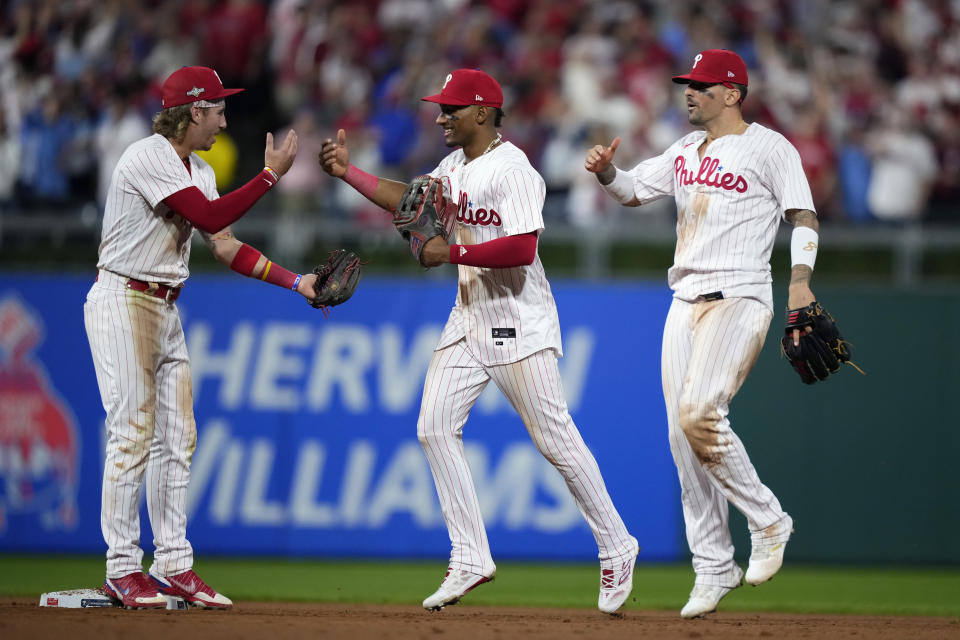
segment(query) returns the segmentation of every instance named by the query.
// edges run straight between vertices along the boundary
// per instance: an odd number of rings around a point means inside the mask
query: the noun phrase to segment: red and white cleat
[[[601,584],[598,601],[598,608],[605,613],[615,613],[627,600],[632,590],[634,566],[639,549],[634,540],[635,545],[631,554],[618,560],[601,563]]]
[[[112,598],[119,601],[124,608],[131,609],[143,609],[166,608],[168,602],[142,571],[136,571],[119,578],[106,578],[104,585],[104,592]]]
[[[151,572],[149,575],[161,593],[172,596],[178,596],[183,598],[190,604],[201,608],[220,609],[231,609],[233,604],[231,600],[210,587],[191,569],[173,576],[159,577]]]

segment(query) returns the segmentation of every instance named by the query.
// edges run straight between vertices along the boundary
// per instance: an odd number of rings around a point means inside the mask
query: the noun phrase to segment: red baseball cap
[[[748,78],[746,66],[742,58],[734,52],[723,49],[712,49],[700,52],[695,57],[690,73],[672,77],[673,82],[685,84],[692,82],[699,82],[711,84],[723,84],[729,88],[734,83],[748,86]]]
[[[446,105],[462,106],[477,105],[501,108],[503,103],[503,92],[496,80],[484,72],[477,69],[458,69],[447,75],[440,93],[422,98],[420,100]]]
[[[161,88],[163,109],[199,101],[214,101],[241,92],[243,88],[226,89],[216,72],[210,68],[201,66],[181,67],[171,74],[164,82]]]

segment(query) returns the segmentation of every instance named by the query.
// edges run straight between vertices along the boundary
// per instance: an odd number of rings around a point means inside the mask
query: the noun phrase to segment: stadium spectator
[[[867,147],[873,157],[873,169],[867,196],[869,208],[877,219],[889,221],[903,221],[919,219],[924,213],[933,184],[937,176],[938,168],[934,146],[918,128],[916,122],[900,109],[891,105],[884,115],[882,129],[871,132]]]
[[[25,203],[40,208],[44,207],[61,208],[69,204],[70,186],[68,167],[70,149],[77,127],[65,113],[59,97],[52,94],[46,97],[41,106],[26,115],[20,136],[22,150],[20,180]]]
[[[97,202],[101,210],[106,201],[106,195],[114,169],[124,150],[135,141],[150,135],[151,129],[148,121],[138,112],[134,89],[126,84],[116,88],[109,101],[108,105],[97,126],[94,136],[94,147],[99,160],[98,171]]]
[[[0,108],[0,213],[8,208],[13,199],[15,185],[19,176],[20,154],[20,144],[18,139],[7,125],[6,119],[3,110]]]
[[[390,143],[390,138],[423,125],[420,114],[398,112],[387,99],[423,94],[440,69],[483,66],[511,88],[511,113],[503,125],[504,133],[527,151],[533,165],[544,169],[571,138],[598,124],[619,129],[612,120],[634,119],[630,148],[645,156],[660,152],[684,127],[683,109],[664,82],[664,70],[689,61],[691,41],[742,51],[754,83],[744,114],[747,119],[789,132],[797,125],[812,130],[793,132],[811,176],[820,216],[837,221],[863,220],[864,208],[846,211],[844,201],[860,191],[865,169],[852,138],[882,139],[882,107],[897,104],[921,121],[939,166],[932,187],[935,208],[947,212],[960,189],[955,134],[960,104],[960,3],[783,0],[773,11],[748,0],[706,4],[690,0],[649,0],[642,2],[479,0],[356,0],[347,4],[323,0],[158,0],[150,3],[37,1],[0,3],[0,105],[11,133],[24,141],[24,154],[39,150],[37,110],[53,93],[80,98],[60,109],[79,114],[72,131],[62,126],[64,148],[88,148],[87,112],[105,110],[110,87],[143,74],[153,87],[132,110],[151,112],[158,102],[157,81],[183,65],[204,64],[220,68],[223,81],[248,87],[248,94],[230,107],[237,123],[231,131],[241,159],[257,157],[261,130],[292,121],[303,109],[313,111],[321,124],[374,115],[384,167],[407,175],[438,149]],[[56,197],[80,210],[86,167],[67,167],[67,190]],[[570,179],[551,169],[551,200],[567,211],[566,197],[583,198]],[[36,170],[23,166],[30,196],[36,192]],[[806,121],[809,104],[818,104],[816,126]],[[882,155],[872,159],[886,168]]]

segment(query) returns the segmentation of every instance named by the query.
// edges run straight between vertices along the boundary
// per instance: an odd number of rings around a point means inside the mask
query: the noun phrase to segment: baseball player
[[[453,200],[459,203],[454,245],[437,235],[422,248],[421,261],[429,267],[448,262],[458,265],[459,285],[455,303],[427,370],[417,431],[430,466],[452,545],[448,570],[439,588],[422,602],[425,609],[436,610],[457,602],[464,594],[494,578],[495,570],[477,496],[463,448],[462,431],[470,410],[489,381],[493,381],[520,415],[538,450],[560,471],[597,541],[601,566],[600,610],[612,613],[623,604],[631,591],[634,562],[639,549],[610,499],[598,467],[567,410],[557,360],[562,354],[557,309],[537,251],[537,237],[544,228],[542,213],[546,186],[523,152],[498,134],[503,98],[500,85],[480,70],[460,69],[448,75],[440,93],[422,99],[439,105],[438,125],[451,152],[430,175],[449,178]],[[321,154],[323,169],[343,180],[380,207],[392,212],[398,205],[407,185],[368,174],[350,164],[345,132],[340,129],[336,143],[328,139]]]
[[[740,107],[747,94],[747,69],[741,57],[728,50],[707,50],[695,55],[691,71],[672,80],[684,84],[689,123],[704,128],[681,138],[660,155],[624,172],[611,163],[621,139],[588,150],[585,166],[611,196],[625,206],[637,206],[664,197],[674,196],[678,213],[675,261],[667,276],[674,297],[666,319],[662,347],[662,383],[668,419],[670,446],[679,474],[686,533],[696,575],[695,585],[681,614],[684,618],[701,617],[715,610],[720,600],[743,582],[744,572],[734,563],[734,550],[728,524],[728,501],[746,516],[753,545],[745,580],[754,586],[770,579],[780,569],[794,523],[769,488],[762,484],[728,418],[729,405],[758,357],[773,314],[770,257],[781,216],[794,226],[791,250],[793,262],[788,304],[791,310],[814,302],[810,281],[818,244],[818,224],[809,187],[797,151],[782,135],[755,123],[744,122]]]
[[[226,126],[224,98],[243,89],[225,89],[214,70],[204,67],[185,67],[171,74],[162,86],[162,110],[153,120],[153,135],[131,144],[121,157],[113,173],[106,201],[96,280],[88,294],[84,308],[84,319],[106,417],[107,442],[102,491],[101,527],[108,547],[105,591],[127,608],[165,608],[164,594],[180,596],[196,606],[224,609],[232,607],[231,600],[210,587],[193,571],[193,550],[186,536],[186,496],[196,439],[190,370],[184,335],[175,303],[187,278],[192,233],[196,227],[218,260],[239,273],[290,289],[312,299],[315,274],[297,275],[269,261],[260,252],[236,239],[229,228],[289,170],[297,151],[297,135],[291,131],[278,149],[267,133],[264,169],[247,184],[221,198],[216,191],[214,171],[193,151],[210,149],[218,132]],[[148,577],[143,573],[138,507],[144,475],[147,483],[147,504],[156,549]]]

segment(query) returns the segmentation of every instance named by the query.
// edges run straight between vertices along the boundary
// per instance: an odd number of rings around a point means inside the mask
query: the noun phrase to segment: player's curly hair
[[[192,103],[187,103],[162,110],[153,117],[152,124],[153,132],[180,143],[185,137],[188,126],[192,120],[191,115],[191,111]]]

